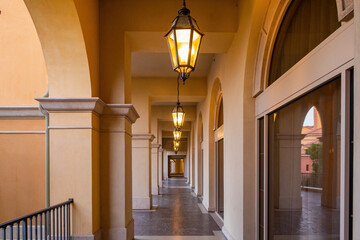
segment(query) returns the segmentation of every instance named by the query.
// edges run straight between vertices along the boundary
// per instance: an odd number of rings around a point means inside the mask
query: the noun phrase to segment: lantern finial
[[[187,7],[186,9],[186,4],[185,0],[183,2],[183,6],[178,12],[179,15],[182,16],[186,16],[190,15],[190,11]]]

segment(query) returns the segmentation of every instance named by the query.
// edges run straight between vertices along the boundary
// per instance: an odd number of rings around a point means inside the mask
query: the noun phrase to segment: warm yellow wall
[[[0,133],[0,194],[0,223],[35,211],[45,207],[45,136],[43,133],[29,134],[8,134]],[[45,123],[42,118],[37,120],[0,120],[0,131],[44,131]]]
[[[76,7],[85,41],[89,67],[91,80],[91,88],[92,96],[99,96],[99,0],[74,0],[75,5]]]
[[[42,96],[46,91],[46,68],[40,42],[30,15],[25,5],[23,0],[0,0],[1,11],[0,30],[1,34],[0,43],[0,51],[1,55],[0,60],[0,106],[34,106],[38,104],[33,98]]]

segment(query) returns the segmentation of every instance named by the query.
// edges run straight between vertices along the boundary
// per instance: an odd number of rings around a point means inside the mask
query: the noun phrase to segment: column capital
[[[41,98],[35,98],[40,104],[43,109],[50,113],[55,112],[92,112],[103,117],[115,116],[124,117],[130,121],[131,123],[135,123],[139,115],[132,104],[108,104],[104,103],[101,99],[97,97],[85,98],[49,98],[43,97]]]
[[[103,111],[102,116],[122,116],[128,119],[131,123],[135,123],[136,120],[140,117],[139,115],[132,104],[106,104]]]
[[[161,144],[154,143],[150,145],[152,146],[150,147],[155,148],[160,148],[161,146]]]
[[[86,98],[50,98],[42,97],[40,98],[35,98],[40,104],[42,108],[48,112],[52,113],[53,112],[93,112],[100,115],[102,112],[106,104],[99,98],[98,97]]]
[[[152,134],[137,134],[133,133],[132,135],[132,139],[135,140],[146,140],[153,141],[155,138],[156,137]]]

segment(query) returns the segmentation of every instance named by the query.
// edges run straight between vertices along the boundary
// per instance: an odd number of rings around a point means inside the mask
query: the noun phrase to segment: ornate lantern
[[[167,40],[171,60],[174,71],[179,72],[181,78],[184,84],[187,78],[189,78],[191,72],[194,71],[199,52],[201,41],[204,35],[200,32],[199,28],[195,19],[190,16],[190,10],[186,8],[185,0],[184,1],[183,6],[178,12],[178,16],[174,19],[170,30],[165,36]]]
[[[174,126],[177,129],[181,129],[183,126],[185,118],[185,113],[183,109],[180,104],[180,102],[177,102],[177,104],[173,110],[172,113],[172,115]]]
[[[176,141],[180,141],[182,133],[180,130],[181,129],[174,128],[173,134],[175,142]]]

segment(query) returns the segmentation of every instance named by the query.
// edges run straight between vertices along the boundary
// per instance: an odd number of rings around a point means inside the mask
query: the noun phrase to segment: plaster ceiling
[[[175,77],[178,75],[173,70],[171,65],[171,61],[168,53],[135,52],[133,52],[131,59],[131,69],[133,77]],[[195,71],[190,75],[193,77],[207,77],[209,71],[215,54],[207,53],[203,53],[199,55]]]

